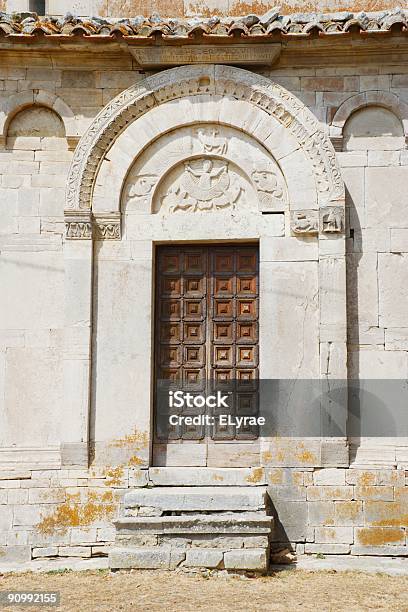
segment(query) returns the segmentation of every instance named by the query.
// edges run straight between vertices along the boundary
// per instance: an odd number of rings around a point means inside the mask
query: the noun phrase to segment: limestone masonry
[[[218,1],[192,8],[184,2],[133,8],[126,13],[115,3],[80,4],[68,14],[65,2],[49,2],[49,16],[36,16],[24,2],[1,2],[0,53],[0,562],[42,558],[108,556],[111,568],[198,568],[265,571],[276,553],[408,556],[408,432],[404,398],[398,420],[392,416],[408,379],[408,148],[408,12],[389,3],[345,6],[342,13],[304,13],[299,3],[288,2],[283,8]],[[249,386],[236,415],[252,410],[255,379],[272,381],[271,394],[262,395],[260,412],[266,427],[227,421],[210,435],[205,419],[197,425],[177,421],[167,438],[160,429],[157,396],[161,376],[178,385],[201,382],[203,373],[224,383],[232,378]],[[374,434],[364,427],[374,410],[381,418]],[[332,9],[314,2],[307,10]]]

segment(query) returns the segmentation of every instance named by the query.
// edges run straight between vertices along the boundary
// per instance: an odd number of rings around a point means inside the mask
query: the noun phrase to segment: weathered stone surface
[[[334,512],[335,504],[333,501],[315,501],[308,504],[308,520],[309,524],[317,526],[324,525],[330,526],[335,524]]]
[[[142,487],[147,486],[149,478],[149,474],[148,470],[142,470],[134,469],[129,472],[129,487],[138,487],[138,486]]]
[[[391,167],[387,168],[366,168],[366,211],[367,227],[378,227],[379,224],[387,224],[393,227],[404,227],[406,223],[405,214],[400,205],[400,186],[406,179],[408,171],[408,167]]]
[[[385,556],[408,556],[408,546],[365,546],[355,545],[351,547],[351,555],[362,555]]]
[[[198,535],[193,532],[190,536],[190,542],[192,547],[225,549],[238,548],[242,548],[244,545],[244,541],[250,541],[252,537],[241,534],[234,535],[230,534],[214,534],[214,536],[208,535]],[[259,536],[259,541],[267,540],[267,536]],[[253,539],[258,540],[258,536]]]
[[[332,544],[335,543],[353,544],[354,540],[353,527],[327,527],[316,527],[315,532],[315,542],[318,543]]]
[[[369,527],[367,528],[356,528],[355,533],[355,541],[356,545],[374,547],[383,546],[387,546],[405,545],[405,529],[398,527]]]
[[[238,512],[234,513],[214,514],[190,514],[178,516],[149,517],[141,518],[121,518],[115,522],[117,532],[123,535],[131,535],[136,529],[138,533],[142,532],[168,534],[185,534],[189,533],[204,534],[224,533],[229,534],[269,534],[273,523],[273,518],[260,512]],[[301,506],[297,504],[299,511]]]
[[[264,509],[266,491],[264,487],[179,487],[169,487],[167,488],[141,489],[126,494],[124,500],[125,507],[148,506],[159,508],[164,511],[202,511],[231,511],[235,510],[250,511]]]
[[[337,555],[350,553],[350,544],[332,543],[326,543],[328,544],[320,543],[305,543],[305,554],[319,554],[317,553],[325,554],[332,554]]]
[[[341,526],[361,525],[364,523],[363,506],[362,501],[336,501],[334,505],[334,515],[333,524]]]
[[[336,485],[340,486],[345,485],[345,469],[327,468],[325,469],[318,470],[313,473],[314,484],[318,485]]]
[[[146,547],[156,546],[158,543],[158,535],[155,534],[139,533],[136,531],[130,534],[129,533],[125,535],[120,533],[116,535],[115,542],[116,546],[130,546],[135,547],[148,546]]]
[[[257,486],[266,484],[265,474],[263,468],[188,468],[169,467],[165,468],[150,468],[148,474],[152,483],[157,486]]]
[[[19,545],[15,546],[10,546],[0,547],[0,562],[4,563],[8,562],[13,563],[20,563],[25,562],[31,560],[31,546],[25,545]]]
[[[406,307],[408,303],[407,283],[408,279],[407,266],[408,254],[384,254],[380,253],[378,257],[379,295],[379,321],[381,326],[388,327],[403,327],[407,324],[406,313]],[[398,283],[393,282],[395,278],[399,279]]]
[[[91,546],[60,546],[58,550],[59,556],[68,557],[91,557]]]
[[[217,568],[222,564],[223,560],[223,552],[219,550],[207,548],[203,550],[192,549],[186,551],[186,558],[183,565],[187,567],[198,567]]]
[[[58,555],[58,547],[56,546],[49,546],[51,547],[34,548],[32,552],[32,557],[34,558],[53,557]]]
[[[315,486],[307,488],[307,499],[311,501],[326,500],[351,500],[353,497],[353,487],[349,486]]]
[[[268,567],[268,558],[265,550],[261,549],[256,549],[250,550],[244,549],[246,550],[240,550],[228,551],[224,553],[224,564],[226,569],[237,570],[241,570],[266,571]]]
[[[155,548],[132,548],[122,549],[112,548],[109,552],[109,567],[112,569],[172,569],[185,560],[186,553],[181,551],[157,547]]]

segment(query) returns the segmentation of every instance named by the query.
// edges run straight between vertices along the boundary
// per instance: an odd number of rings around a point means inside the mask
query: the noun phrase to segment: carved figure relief
[[[229,163],[223,160],[205,158],[184,162],[184,171],[179,179],[162,198],[162,204],[169,206],[169,212],[184,211],[195,212],[226,208],[234,205],[239,198],[242,188],[232,178],[229,172]]]
[[[300,211],[293,211],[291,214],[291,222],[290,226],[292,234],[297,235],[313,235],[318,234],[318,212],[309,210],[302,210]]]
[[[327,233],[340,233],[344,231],[344,211],[343,207],[339,206],[334,206],[332,207],[325,207],[320,209],[320,219],[321,231]]]
[[[151,192],[153,187],[157,181],[157,176],[150,174],[146,174],[137,176],[135,181],[128,186],[128,195],[129,201],[135,200],[138,201],[146,200],[149,196]]]
[[[279,182],[276,172],[268,165],[268,166],[256,168],[252,173],[252,179],[256,187],[258,193],[260,208],[261,211],[266,211],[276,209],[277,207],[282,205],[284,198],[284,191]]]
[[[216,154],[220,155],[226,153],[228,144],[226,138],[219,135],[219,129],[213,125],[209,127],[201,127],[197,128],[196,132],[198,140],[201,144],[203,152],[209,154]]]
[[[157,213],[166,214],[229,209],[233,210],[237,204],[250,208],[254,211],[278,212],[288,210],[288,200],[285,180],[279,166],[266,149],[255,140],[239,130],[220,124],[201,123],[193,126],[185,126],[162,135],[138,157],[128,175],[123,194],[123,211],[141,214]]]

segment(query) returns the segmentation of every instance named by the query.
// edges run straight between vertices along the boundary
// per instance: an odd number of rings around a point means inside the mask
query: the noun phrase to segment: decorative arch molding
[[[353,113],[365,107],[374,106],[378,106],[386,109],[394,113],[401,121],[406,142],[408,138],[408,105],[399,98],[399,96],[393,93],[381,90],[373,90],[359,93],[348,98],[340,105],[335,114],[329,129],[329,133],[331,141],[336,151],[341,151],[343,143],[343,131],[346,123]]]
[[[166,102],[187,97],[216,95],[247,102],[275,119],[294,137],[312,165],[320,206],[333,204],[344,205],[344,186],[331,142],[326,134],[322,131],[316,118],[296,97],[279,85],[245,70],[223,65],[195,65],[170,69],[148,78],[122,92],[99,113],[77,146],[69,173],[66,197],[66,213],[71,219],[76,213],[84,215],[92,211],[92,199],[96,176],[105,156],[125,128],[150,110]],[[90,228],[83,226],[84,238]]]
[[[9,97],[0,113],[0,143],[5,144],[9,125],[12,120],[20,111],[30,107],[41,106],[48,108],[56,113],[60,118],[63,123],[68,144],[70,149],[74,149],[79,140],[80,136],[75,115],[71,109],[61,98],[49,91],[40,89],[30,89],[15,94]]]

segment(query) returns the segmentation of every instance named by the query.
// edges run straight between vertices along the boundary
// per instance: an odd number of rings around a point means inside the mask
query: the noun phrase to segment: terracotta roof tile
[[[120,35],[124,38],[143,39],[159,34],[167,39],[191,38],[198,34],[216,39],[220,37],[239,36],[245,38],[278,36],[282,34],[289,37],[308,36],[315,32],[321,36],[345,34],[350,31],[373,33],[383,33],[393,29],[408,31],[408,11],[400,8],[386,11],[354,14],[349,12],[331,13],[324,14],[318,13],[295,14],[283,16],[278,14],[276,10],[269,11],[264,16],[250,15],[242,17],[221,17],[182,19],[161,18],[157,13],[148,18],[140,16],[128,19],[106,19],[95,17],[78,17],[69,13],[62,17],[45,16],[39,18],[35,13],[7,14],[0,12],[0,34],[6,37],[31,38],[42,34],[48,36],[82,36],[92,38]]]

